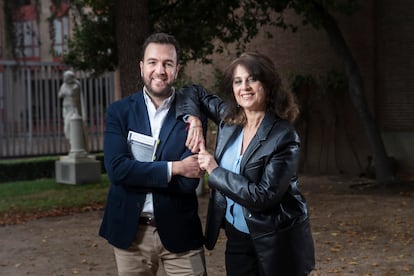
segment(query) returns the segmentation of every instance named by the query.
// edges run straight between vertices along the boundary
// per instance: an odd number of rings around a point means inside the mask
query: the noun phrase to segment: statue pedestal
[[[72,152],[67,156],[63,156],[57,161],[55,163],[56,183],[71,184],[76,185],[78,184],[97,183],[101,183],[101,162],[95,159],[94,155],[78,154],[73,154]]]
[[[94,155],[88,155],[85,149],[85,139],[82,120],[78,113],[75,112],[72,116],[70,122],[70,143],[71,149],[68,155],[60,157],[60,160],[55,162],[55,167],[56,183],[71,184],[101,183],[101,162],[95,159]]]

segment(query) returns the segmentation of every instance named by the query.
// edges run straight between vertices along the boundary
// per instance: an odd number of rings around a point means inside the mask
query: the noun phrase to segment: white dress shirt
[[[151,127],[152,137],[158,139],[159,135],[162,125],[171,106],[172,101],[174,100],[175,94],[175,90],[173,87],[171,96],[164,100],[161,106],[157,108],[156,107],[147,93],[144,87],[144,98]],[[153,200],[152,193],[147,193],[146,198],[142,212],[153,214]],[[170,181],[172,176],[172,162],[168,162],[168,168],[167,173],[168,181]]]

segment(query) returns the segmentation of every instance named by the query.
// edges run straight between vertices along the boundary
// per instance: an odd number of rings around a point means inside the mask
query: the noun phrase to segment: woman
[[[280,78],[272,61],[265,56],[257,53],[245,53],[231,63],[225,72],[221,88],[223,93],[233,92],[229,104],[224,104],[218,97],[207,94],[201,87],[193,86],[198,92],[199,105],[216,123],[225,114],[219,125],[216,148],[214,157],[206,151],[204,145],[200,145],[198,159],[200,167],[209,173],[208,184],[212,190],[207,218],[205,247],[209,250],[213,249],[217,240],[220,228],[224,226],[227,239],[225,258],[227,275],[261,275],[307,275],[314,267],[314,248],[306,202],[298,187],[298,180],[296,172],[299,158],[300,143],[299,138],[292,124],[299,112],[292,94],[282,89]],[[185,109],[192,104],[186,104],[182,111],[186,114],[196,114],[196,111]],[[192,116],[189,119],[192,127],[198,125]]]

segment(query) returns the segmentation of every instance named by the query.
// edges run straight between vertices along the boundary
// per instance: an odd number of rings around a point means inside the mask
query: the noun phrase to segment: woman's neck
[[[260,124],[263,119],[265,115],[265,112],[246,112],[246,117],[247,121],[245,125],[244,126],[243,139],[242,143],[241,154],[243,155],[251,141],[256,133],[258,128],[259,128]]]
[[[246,112],[246,118],[247,120],[245,125],[244,128],[248,130],[253,130],[258,128],[263,119],[265,115],[265,114],[264,110],[263,112]]]

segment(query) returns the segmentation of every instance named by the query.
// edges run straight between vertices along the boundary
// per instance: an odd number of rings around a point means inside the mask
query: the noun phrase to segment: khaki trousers
[[[205,261],[204,250],[202,248],[181,253],[173,253],[164,248],[161,242],[156,228],[151,226],[139,225],[136,239],[129,249],[122,249],[114,247],[116,262],[119,276],[153,276],[157,275],[180,276],[203,276],[207,275]],[[159,267],[164,268],[165,271],[158,271]]]

